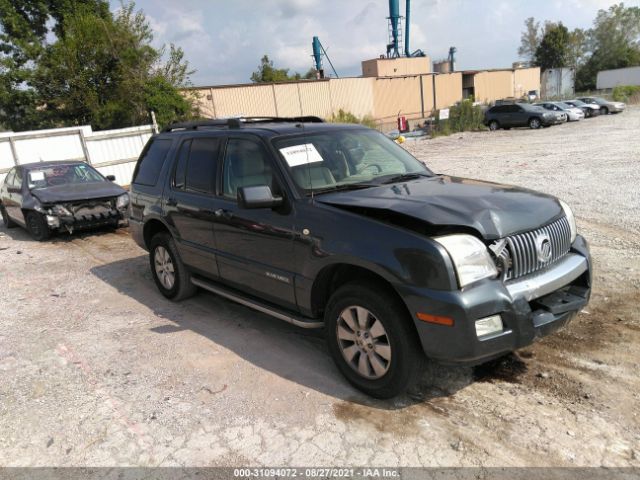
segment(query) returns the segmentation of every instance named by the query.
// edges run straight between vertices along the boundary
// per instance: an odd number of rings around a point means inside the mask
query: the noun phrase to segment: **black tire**
[[[542,124],[539,118],[535,117],[533,118],[531,118],[528,123],[530,128],[533,129],[539,129],[542,125]]]
[[[2,217],[3,223],[6,228],[14,228],[18,225],[8,216],[8,214],[4,205],[0,205],[0,213]]]
[[[510,127],[504,127],[504,130],[509,130],[512,128]]]
[[[326,340],[332,357],[340,371],[353,386],[370,396],[381,399],[392,398],[404,392],[419,380],[425,361],[425,356],[421,348],[414,328],[404,305],[393,295],[380,286],[373,284],[350,283],[343,286],[333,293],[326,307],[324,319]],[[361,307],[368,311],[365,329],[356,333],[352,328],[347,330],[353,339],[339,339],[339,328],[349,327],[343,319],[344,312],[351,311],[355,315],[355,307]],[[373,363],[366,358],[374,357],[378,365],[384,364],[387,370],[377,378],[368,378],[357,371],[362,355],[365,363],[369,361],[367,369],[371,375],[376,375]],[[373,331],[376,320],[382,323],[384,336],[376,335]],[[365,354],[363,350],[367,345],[357,346],[356,341],[367,343],[369,348],[375,343],[374,351]],[[358,350],[352,357],[351,363],[345,358],[350,347]],[[378,347],[384,348],[389,356],[388,361],[378,354]],[[361,325],[356,324],[356,328],[360,329]]]
[[[50,231],[44,216],[39,213],[34,211],[31,211],[25,214],[25,221],[27,229],[30,234],[34,240],[40,241],[44,241],[50,238]]]
[[[493,120],[491,121],[490,121],[488,125],[490,131],[497,131],[500,127],[499,121]]]
[[[151,272],[157,287],[165,297],[175,301],[183,300],[195,294],[197,288],[191,281],[191,275],[179,256],[175,242],[169,233],[158,233],[152,239],[150,243],[150,252],[149,256]],[[165,251],[169,256],[173,270],[173,282],[169,283],[159,277],[161,275],[156,267],[156,255],[160,263],[160,255],[164,256]],[[168,263],[164,265],[168,268]]]
[[[609,110],[608,107],[602,106],[604,107],[601,107],[600,111],[602,115],[607,115],[609,114]]]

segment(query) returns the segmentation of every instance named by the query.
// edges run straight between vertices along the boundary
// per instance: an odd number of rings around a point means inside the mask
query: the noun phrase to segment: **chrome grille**
[[[542,228],[520,234],[507,237],[507,245],[509,250],[511,262],[505,276],[505,280],[509,280],[519,278],[545,268],[554,263],[567,254],[570,249],[571,243],[571,235],[569,223],[565,216],[562,218]],[[551,257],[545,262],[539,260],[536,245],[536,239],[545,233],[549,238],[551,246]]]

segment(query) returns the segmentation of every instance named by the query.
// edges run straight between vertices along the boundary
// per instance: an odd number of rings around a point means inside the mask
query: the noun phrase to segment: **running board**
[[[191,280],[194,285],[226,298],[230,300],[284,321],[302,328],[312,329],[323,328],[324,324],[323,322],[296,316],[292,314],[252,299],[251,300],[223,287],[219,286],[198,278],[192,278]]]

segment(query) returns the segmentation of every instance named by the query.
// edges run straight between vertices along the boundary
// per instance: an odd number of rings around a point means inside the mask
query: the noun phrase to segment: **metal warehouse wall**
[[[475,100],[485,103],[490,103],[502,98],[514,96],[513,71],[484,71],[474,74]]]
[[[534,90],[540,92],[541,84],[540,67],[535,67],[533,68],[514,69],[513,73],[514,79],[514,96],[519,97],[526,95],[529,91]]]
[[[86,161],[95,167],[104,175],[115,175],[118,184],[129,185],[134,168],[139,155],[152,133],[152,125],[105,131],[93,132],[90,126],[22,132],[8,132],[0,134],[0,183],[14,165],[50,160],[79,160]]]
[[[435,75],[436,109],[446,108],[462,100],[462,73],[458,72],[453,73]]]
[[[421,118],[422,114],[420,87],[421,76],[413,76],[409,77],[398,77],[378,78],[374,79],[373,93],[374,99],[374,115],[375,119],[383,123],[393,121],[400,114],[410,119]]]
[[[633,67],[618,69],[599,71],[597,75],[597,89],[612,89],[619,85],[628,86],[636,86],[640,85],[640,66],[636,67]]]

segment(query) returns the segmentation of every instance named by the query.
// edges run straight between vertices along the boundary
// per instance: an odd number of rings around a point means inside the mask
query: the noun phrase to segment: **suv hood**
[[[547,224],[562,214],[563,210],[557,199],[551,196],[523,188],[448,176],[434,176],[411,181],[352,191],[329,193],[315,197],[317,202],[348,209],[374,209],[411,217],[425,222],[433,226],[462,227],[474,229],[486,240],[492,240],[535,229]]]
[[[32,189],[30,193],[43,203],[69,202],[117,196],[127,192],[118,185],[108,181],[103,182],[95,182],[59,185],[40,189]]]

